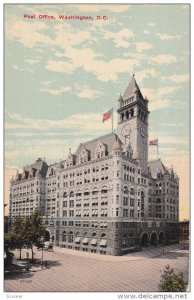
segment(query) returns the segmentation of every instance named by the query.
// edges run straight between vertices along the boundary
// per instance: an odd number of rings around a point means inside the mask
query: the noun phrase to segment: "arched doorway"
[[[156,232],[152,232],[150,240],[150,245],[152,245],[156,246],[157,244],[157,236]]]
[[[140,244],[140,246],[145,247],[147,247],[149,244],[149,240],[148,233],[144,232],[141,237]]]
[[[47,230],[46,230],[44,235],[45,241],[50,241],[50,232]]]
[[[163,245],[165,240],[164,233],[165,232],[160,232],[159,237],[159,244],[162,245]]]

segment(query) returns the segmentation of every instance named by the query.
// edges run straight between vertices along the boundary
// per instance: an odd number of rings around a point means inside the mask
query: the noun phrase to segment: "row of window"
[[[74,193],[72,190],[69,194],[66,192],[63,193],[63,198],[72,197],[81,197],[82,195],[85,196],[89,196],[90,194],[95,195],[100,192],[102,193],[100,194],[104,194],[108,193],[108,189],[105,187],[104,187],[100,190],[102,191],[97,191],[99,190],[95,189],[91,192],[88,190],[83,193],[77,192],[78,193]]]
[[[90,210],[88,209],[84,209],[82,214],[81,210],[75,210],[77,211],[71,210],[63,210],[63,217],[75,217],[73,216],[79,217],[83,216],[84,217],[94,216],[98,216],[98,211],[96,210],[95,209],[90,212]],[[102,209],[102,207],[99,213],[101,217],[102,216],[103,217],[108,216],[108,210],[106,208]]]
[[[34,187],[35,183],[34,182],[32,183],[27,185],[23,185],[17,186],[15,189],[14,187],[12,191],[14,192],[18,191],[22,189],[26,189],[27,188],[28,189],[32,187]],[[39,185],[39,181],[37,181],[36,184]]]
[[[82,204],[81,200],[76,200],[76,204],[73,199],[68,202],[69,201],[63,201],[63,207],[68,207],[68,203],[69,203],[69,207],[72,208],[75,206],[78,207],[85,206],[83,207],[88,206],[90,206],[90,204],[95,205],[101,204],[102,205],[107,205],[108,203],[108,201],[106,197],[103,198],[102,197],[100,202],[99,203],[97,198],[93,198],[91,201],[91,203],[89,199],[84,199],[83,203]]]

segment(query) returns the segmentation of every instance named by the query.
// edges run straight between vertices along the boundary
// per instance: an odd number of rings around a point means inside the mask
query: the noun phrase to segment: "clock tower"
[[[130,142],[133,152],[133,158],[139,161],[140,166],[142,170],[142,173],[147,173],[148,151],[148,117],[149,113],[148,108],[148,100],[142,96],[142,94],[138,86],[134,74],[123,96],[120,95],[119,100],[118,98],[119,107],[117,111],[118,113],[118,135],[124,144],[129,144]]]

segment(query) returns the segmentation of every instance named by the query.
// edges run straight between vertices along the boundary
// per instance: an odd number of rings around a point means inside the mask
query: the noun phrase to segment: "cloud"
[[[29,64],[31,65],[35,64],[39,62],[39,60],[31,58],[27,59],[24,60],[24,61]]]
[[[171,55],[160,54],[162,55],[157,55],[153,57],[149,58],[149,60],[159,65],[162,64],[169,64],[177,62],[177,58],[175,56]]]
[[[12,64],[12,68],[15,70],[19,71],[23,71],[25,70],[21,68],[14,64]]]
[[[175,104],[171,101],[173,100],[168,99],[168,97],[179,89],[180,89],[180,86],[176,85],[177,86],[165,86],[158,88],[153,89],[151,88],[142,88],[142,91],[143,95],[147,97],[149,101],[149,105],[150,111],[152,111],[160,109],[165,107],[169,107]]]
[[[144,30],[144,34],[149,35],[151,33],[147,30]]]
[[[56,46],[64,49],[68,46],[75,46],[85,42],[97,41],[96,40],[95,36],[91,34],[90,30],[84,30],[69,28],[69,25],[65,23],[53,25],[53,29],[55,30],[55,37],[53,38],[49,37],[44,31],[50,28],[45,22],[33,21],[33,24],[29,23],[25,21],[21,21],[15,18],[11,18],[6,22],[5,31],[5,38],[11,40],[16,40],[22,43],[24,47],[31,48],[44,45],[51,46]]]
[[[155,78],[160,77],[160,72],[157,71],[153,68],[149,68],[151,69],[145,69],[141,71],[135,73],[135,77],[137,78],[138,83],[139,83],[145,79],[146,78],[151,78],[149,77]]]
[[[90,88],[86,85],[85,85],[82,87],[78,86],[76,87],[76,91],[73,93],[75,94],[79,97],[81,98],[85,98],[93,100],[94,99],[100,97],[98,96],[102,94],[102,92],[94,90]]]
[[[184,123],[181,122],[177,123],[168,123],[164,122],[166,123],[160,123],[161,126],[170,127],[184,127],[185,126]]]
[[[55,95],[60,95],[65,93],[68,92],[80,98],[90,99],[92,100],[98,97],[102,94],[102,92],[92,89],[87,85],[81,85],[83,86],[77,85],[68,86],[56,88],[50,88],[51,84],[53,87],[54,82],[52,81],[44,81],[41,83],[43,86],[44,87],[40,89],[40,91],[50,93],[48,94]]]
[[[148,50],[154,48],[152,44],[145,42],[137,42],[139,43],[135,43],[137,52],[141,52],[145,50]]]
[[[128,48],[130,44],[129,41],[133,39],[134,38],[134,34],[133,31],[126,29],[128,28],[123,28],[123,29],[117,32],[111,32],[107,30],[102,29],[103,37],[105,39],[113,39],[114,42],[116,47],[119,47]]]
[[[81,67],[85,72],[90,73],[97,77],[98,80],[103,81],[110,81],[108,80],[116,81],[119,73],[124,73],[129,71],[129,69],[133,69],[133,67],[137,67],[139,64],[139,59],[131,58],[126,59],[116,58],[109,61],[100,60],[99,57],[102,56],[94,52],[90,48],[79,49],[71,48],[67,48],[65,54],[71,61],[57,60],[48,60],[45,67],[49,70],[55,72],[70,74],[72,74],[76,69]]]
[[[71,90],[71,87],[67,86],[65,87],[61,87],[57,89],[50,89],[46,88],[39,90],[45,92],[46,92],[52,95],[60,95],[66,92]]]
[[[169,80],[173,82],[178,84],[188,81],[190,77],[189,74],[181,74],[179,75],[175,74],[170,76],[164,78],[164,79]]]
[[[181,35],[170,35],[166,34],[156,33],[156,37],[157,35],[160,39],[161,40],[180,40],[181,39]]]
[[[67,131],[70,129],[76,131],[80,133],[80,129],[83,135],[84,130],[88,133],[105,132],[110,125],[109,122],[102,123],[102,113],[96,113],[76,114],[72,115],[60,120],[37,119],[30,118],[17,113],[8,113],[8,117],[12,122],[7,121],[5,125],[5,129],[16,128],[16,129],[23,128],[28,128],[34,129],[40,131],[48,131],[54,129],[58,129],[60,128]],[[90,127],[87,125],[90,124]]]
[[[146,25],[150,27],[155,27],[157,25],[155,23],[151,22]]]
[[[33,25],[29,22],[22,21],[15,18],[11,18],[6,22],[5,31],[5,38],[12,40],[15,39],[22,43],[25,47],[29,48],[33,48],[37,43],[38,41],[39,43],[48,45],[52,43],[52,39],[44,34],[40,33],[41,30],[45,30],[49,28],[44,22],[33,22]]]

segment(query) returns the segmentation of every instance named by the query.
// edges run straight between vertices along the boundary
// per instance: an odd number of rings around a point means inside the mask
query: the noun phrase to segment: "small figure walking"
[[[45,264],[45,268],[47,268],[47,264],[48,264],[46,259]]]

